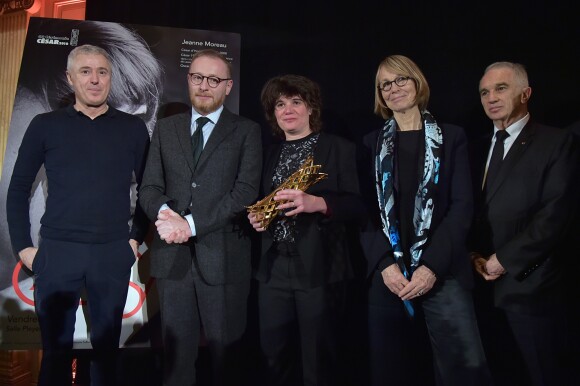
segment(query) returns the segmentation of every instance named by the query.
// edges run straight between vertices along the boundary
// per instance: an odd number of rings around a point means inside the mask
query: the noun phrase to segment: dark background
[[[492,130],[491,124],[485,116],[479,101],[478,83],[485,67],[495,61],[504,60],[520,62],[527,67],[533,92],[530,107],[534,119],[555,126],[565,127],[580,119],[576,95],[580,88],[579,57],[580,30],[578,16],[571,8],[571,3],[562,1],[422,1],[412,0],[354,1],[304,1],[210,0],[172,0],[154,5],[140,0],[87,0],[86,19],[232,32],[242,34],[241,77],[233,87],[240,87],[240,114],[261,122],[267,135],[269,129],[264,120],[259,100],[261,87],[269,77],[285,73],[296,73],[310,77],[321,85],[323,96],[325,129],[357,140],[365,133],[381,125],[382,121],[373,114],[374,92],[374,78],[378,64],[386,55],[403,54],[415,60],[424,72],[431,86],[431,101],[428,107],[437,120],[462,125],[470,137]]]
[[[375,72],[380,61],[387,55],[402,54],[411,57],[424,72],[431,86],[430,110],[438,121],[454,123],[464,127],[470,139],[492,131],[492,124],[484,113],[478,97],[478,82],[486,66],[495,61],[515,61],[527,66],[532,93],[530,108],[533,119],[553,126],[566,127],[580,120],[577,96],[580,85],[579,64],[580,29],[577,11],[573,12],[571,3],[559,0],[449,1],[388,0],[376,1],[313,1],[171,0],[155,5],[139,0],[88,0],[86,19],[239,33],[241,37],[241,79],[236,79],[234,87],[240,87],[240,114],[262,123],[265,139],[271,138],[259,101],[262,85],[272,76],[287,73],[306,75],[319,83],[323,92],[325,130],[359,141],[364,134],[381,126],[383,121],[373,114]],[[346,323],[351,325],[345,343],[349,357],[344,361],[351,370],[344,384],[364,385],[365,361],[362,351],[362,313],[353,308]],[[135,384],[158,385],[159,358],[128,356],[126,370],[135,359],[140,372],[129,371]],[[257,349],[246,358],[249,364],[247,384],[254,386],[262,383],[252,375],[258,374],[259,354]],[[248,341],[255,346],[256,324],[250,320]],[[207,366],[207,353],[203,349],[197,365],[200,370]],[[255,309],[249,315],[255,318]],[[139,373],[142,379],[133,379]]]

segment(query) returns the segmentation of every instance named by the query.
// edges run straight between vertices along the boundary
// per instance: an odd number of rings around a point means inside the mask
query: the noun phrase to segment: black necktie
[[[495,142],[488,168],[486,178],[485,187],[490,187],[497,175],[504,157],[504,141],[509,135],[506,130],[498,130],[495,135]]]
[[[200,117],[196,119],[197,126],[196,130],[191,137],[192,141],[193,153],[193,159],[194,167],[196,167],[198,161],[203,150],[204,141],[203,137],[203,133],[202,129],[205,124],[211,120],[206,117]]]

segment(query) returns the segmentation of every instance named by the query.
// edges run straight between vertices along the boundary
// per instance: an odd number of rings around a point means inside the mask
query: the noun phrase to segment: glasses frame
[[[392,84],[395,83],[398,87],[402,87],[406,85],[409,80],[413,79],[415,79],[409,76],[399,76],[392,81],[385,81],[381,84],[377,85],[377,89],[381,91],[387,92],[391,90],[392,88]]]
[[[216,76],[205,76],[201,74],[197,73],[188,73],[188,79],[191,84],[196,85],[200,85],[203,83],[204,79],[207,79],[207,83],[209,87],[213,88],[217,88],[221,83],[225,81],[232,80],[232,78],[220,78]],[[194,83],[193,80],[193,76],[195,75],[201,77],[201,81],[198,83]],[[214,82],[217,84],[213,85],[212,86],[212,82]]]

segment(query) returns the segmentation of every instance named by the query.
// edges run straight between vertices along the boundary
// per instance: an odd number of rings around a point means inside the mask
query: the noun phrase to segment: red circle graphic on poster
[[[20,286],[20,282],[18,280],[18,276],[22,269],[23,264],[20,260],[16,265],[13,271],[12,278],[12,282],[15,292],[19,299],[28,305],[34,307],[35,305],[34,300],[30,297],[26,295]],[[137,293],[138,301],[134,308],[128,312],[123,313],[123,318],[128,318],[136,314],[142,307],[144,303],[146,298],[146,294],[140,286],[130,280],[129,285],[129,289],[134,289]],[[85,305],[86,301],[80,299],[79,304],[81,305]],[[29,289],[33,291],[33,287]]]

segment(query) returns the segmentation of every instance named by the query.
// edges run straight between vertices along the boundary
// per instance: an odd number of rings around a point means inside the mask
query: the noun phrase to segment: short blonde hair
[[[379,74],[382,69],[403,76],[411,78],[415,83],[417,91],[415,102],[421,111],[426,110],[429,101],[430,93],[430,89],[427,81],[424,75],[416,63],[406,56],[400,55],[391,55],[382,60],[378,67],[375,79],[375,96],[374,113],[385,119],[390,119],[393,115],[393,111],[388,108],[385,102],[381,91],[379,87]]]

